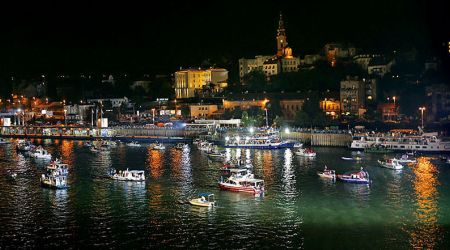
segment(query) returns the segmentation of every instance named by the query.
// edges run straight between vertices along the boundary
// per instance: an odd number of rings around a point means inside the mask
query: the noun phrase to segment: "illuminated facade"
[[[333,117],[331,118],[336,118],[339,116],[341,109],[340,101],[338,100],[325,98],[324,100],[320,101],[320,108],[324,111],[326,115]]]
[[[281,12],[278,26],[276,39],[277,43],[277,51],[276,55],[272,56],[257,56],[253,58],[248,59],[244,58],[239,59],[239,70],[240,80],[242,84],[245,75],[255,70],[260,70],[269,78],[282,72],[295,72],[299,70],[300,66],[300,57],[294,57],[293,54],[292,48],[288,47],[287,37],[283,19]]]
[[[180,70],[175,73],[175,88],[176,98],[190,98],[195,96],[198,92],[202,91],[206,87],[210,88],[209,84],[213,84],[212,91],[215,92],[220,92],[223,88],[227,87],[228,76],[228,72],[226,69],[216,68],[212,68],[210,69],[192,69]]]
[[[347,79],[340,82],[340,97],[341,109],[342,113],[351,114],[356,115],[360,113],[358,110],[364,108],[365,102],[365,87],[364,82],[356,77],[355,78],[347,77]]]
[[[211,118],[218,110],[218,106],[214,104],[192,104],[194,105],[189,105],[190,113],[191,117],[194,118]]]

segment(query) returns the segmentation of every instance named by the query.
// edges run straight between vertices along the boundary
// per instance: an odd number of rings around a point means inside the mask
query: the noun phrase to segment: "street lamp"
[[[427,109],[424,107],[419,107],[419,109],[421,112],[421,118],[422,130],[424,126],[424,111]]]
[[[64,109],[64,116],[65,126],[67,126],[67,122],[66,115],[67,111],[68,110]]]
[[[266,127],[268,128],[269,127],[268,124],[268,113],[267,108],[265,108],[266,120]]]

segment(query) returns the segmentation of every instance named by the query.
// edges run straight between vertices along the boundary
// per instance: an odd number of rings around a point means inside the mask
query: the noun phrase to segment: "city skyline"
[[[332,42],[350,43],[365,50],[386,52],[394,48],[405,49],[416,48],[427,55],[438,55],[441,43],[448,39],[441,29],[449,22],[444,13],[443,2],[427,3],[423,1],[401,1],[393,3],[382,1],[366,4],[350,1],[343,3],[326,2],[310,3],[294,8],[290,4],[266,3],[254,8],[254,3],[243,3],[238,5],[210,4],[168,3],[158,7],[122,6],[113,5],[75,6],[69,9],[59,5],[54,11],[42,6],[34,11],[25,9],[13,18],[8,16],[2,17],[5,34],[0,41],[1,51],[4,56],[0,61],[1,69],[0,74],[54,72],[133,72],[168,73],[180,67],[199,66],[204,60],[235,65],[238,58],[274,53],[276,49],[275,37],[279,12],[283,12],[290,46],[295,48],[294,55],[302,57],[309,53],[317,53],[325,43]]]

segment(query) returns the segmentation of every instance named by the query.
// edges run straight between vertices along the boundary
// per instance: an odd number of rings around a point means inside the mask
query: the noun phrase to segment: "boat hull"
[[[293,148],[295,143],[285,142],[287,143],[273,144],[259,144],[261,145],[255,144],[226,144],[225,147],[228,148],[238,148],[257,149],[270,149],[268,150],[274,149]]]
[[[230,191],[235,192],[242,192],[256,194],[261,193],[261,191],[256,189],[252,187],[239,186],[226,184],[227,183],[219,183],[219,188],[222,190]]]
[[[354,179],[350,178],[349,178],[338,176],[338,178],[337,179],[343,182],[357,184],[369,184],[369,180]]]

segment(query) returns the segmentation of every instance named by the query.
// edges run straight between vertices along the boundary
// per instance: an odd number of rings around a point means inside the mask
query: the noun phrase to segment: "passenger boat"
[[[401,163],[417,163],[417,160],[413,158],[409,157],[409,155],[405,154],[404,154],[398,159],[393,158],[398,162]]]
[[[315,152],[311,149],[300,148],[299,150],[295,152],[296,155],[306,157],[314,157],[316,156],[316,152]]]
[[[341,175],[337,175],[337,179],[344,182],[359,184],[370,184],[369,173],[363,170],[363,168],[362,167],[360,171],[352,172],[347,172]]]
[[[136,141],[132,142],[126,143],[127,146],[132,147],[139,147],[142,145],[140,144]]]
[[[145,181],[145,172],[142,170],[128,170],[128,167],[127,169],[122,171],[123,170],[115,171],[114,168],[111,172],[111,178],[115,180],[126,181]]]
[[[320,176],[318,177],[324,178],[331,179],[335,180],[336,178],[335,170],[329,170],[328,171],[327,166],[325,166],[323,171],[319,171],[316,173]]]
[[[48,151],[44,149],[40,146],[30,152],[30,156],[31,156],[38,159],[51,159],[52,157],[52,156]]]
[[[225,137],[225,147],[232,148],[240,148],[261,149],[273,149],[290,148],[294,147],[295,142],[282,141],[279,136],[279,133],[276,131],[270,131],[265,133],[257,134],[253,136],[239,137],[241,136],[229,137]]]
[[[229,177],[224,179],[222,178],[220,182],[219,183],[219,188],[223,190],[226,190],[236,192],[243,192],[255,194],[260,194],[264,192],[264,180],[259,179],[247,178],[246,179],[236,178],[232,176]]]
[[[394,170],[399,170],[403,169],[403,165],[401,165],[395,158],[393,159],[389,159],[385,161],[378,160],[378,162],[382,167]]]
[[[254,179],[254,174],[251,173],[251,171],[245,168],[222,168],[221,170],[223,176],[228,177],[232,176],[237,179]]]
[[[42,174],[41,179],[41,185],[45,187],[60,189],[63,189],[68,187],[67,180],[67,176],[46,174]]]
[[[385,147],[386,146],[378,145],[374,145],[369,147],[368,147],[364,149],[365,152],[370,153],[381,153],[383,154],[395,152],[393,150]]]
[[[216,203],[214,199],[214,194],[210,193],[202,193],[198,195],[198,198],[191,199],[189,202],[191,205],[203,207],[211,207],[215,206]]]
[[[423,133],[423,131],[419,131],[418,133],[394,133],[394,132],[382,134],[369,134],[357,135],[353,136],[353,139],[350,147],[353,149],[363,149],[370,148],[376,145],[381,146],[389,150],[402,151],[432,152],[450,152],[450,142],[438,137],[438,132],[427,133]]]

